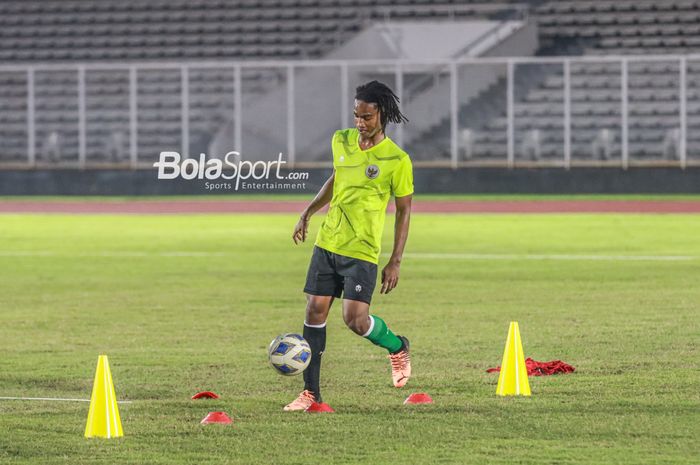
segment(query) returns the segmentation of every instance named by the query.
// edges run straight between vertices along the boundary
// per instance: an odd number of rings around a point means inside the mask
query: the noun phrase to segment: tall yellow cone
[[[530,396],[531,394],[528,377],[519,329],[517,322],[511,322],[504,352],[496,393],[501,396],[516,395]]]
[[[109,438],[122,437],[123,433],[114,387],[107,357],[106,355],[100,355],[98,361],[85,432],[85,438],[98,437]]]

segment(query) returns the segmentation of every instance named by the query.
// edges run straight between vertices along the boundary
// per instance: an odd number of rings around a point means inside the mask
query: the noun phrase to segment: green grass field
[[[324,399],[338,411],[331,415],[289,414],[280,409],[300,392],[302,379],[278,377],[266,363],[266,345],[278,333],[301,330],[305,300],[301,291],[313,242],[295,247],[290,238],[296,215],[209,215],[155,216],[1,215],[0,224],[0,396],[89,398],[98,354],[108,354],[118,398],[134,402],[120,406],[125,438],[109,440],[83,438],[88,403],[0,401],[0,464],[116,464],[324,464],[609,463],[621,464],[698,463],[700,300],[700,215],[422,215],[414,216],[399,287],[389,296],[375,295],[372,310],[412,341],[414,376],[404,390],[392,388],[385,353],[344,328],[337,303],[331,314],[323,374]],[[526,355],[539,360],[561,359],[577,367],[576,374],[531,378],[531,398],[500,398],[495,395],[497,376],[484,371],[500,363],[510,320],[519,321]],[[198,424],[207,411],[224,410],[234,417],[234,427]],[[410,392],[429,392],[435,404],[407,407],[401,404]],[[190,401],[190,395],[207,388],[222,395],[219,401]],[[388,219],[384,250],[392,244]],[[313,219],[312,236],[321,220]]]

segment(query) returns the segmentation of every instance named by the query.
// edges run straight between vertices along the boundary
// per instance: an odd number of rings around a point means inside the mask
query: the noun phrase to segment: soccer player
[[[396,213],[393,252],[381,275],[381,293],[388,293],[397,286],[402,255],[408,235],[413,185],[412,165],[409,156],[385,134],[386,124],[408,122],[398,107],[399,100],[392,90],[381,82],[372,81],[356,88],[354,107],[355,128],[336,131],[332,139],[333,173],[303,213],[295,227],[292,238],[296,244],[306,241],[310,217],[330,201],[330,207],[317,235],[304,289],[307,303],[303,335],[310,345],[312,353],[311,361],[304,373],[304,389],[297,399],[283,408],[287,411],[304,410],[314,402],[321,403],[320,378],[321,359],[326,346],[326,322],[333,299],[343,297],[342,306],[344,322],[352,331],[388,351],[394,387],[403,387],[411,375],[408,338],[394,334],[380,317],[370,313],[370,304],[375,285],[387,204],[391,196],[395,197]]]

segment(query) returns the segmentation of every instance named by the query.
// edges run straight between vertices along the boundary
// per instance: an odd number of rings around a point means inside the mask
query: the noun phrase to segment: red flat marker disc
[[[233,422],[231,418],[224,412],[210,412],[201,422],[201,424],[232,424]]]
[[[331,413],[336,412],[326,403],[320,402],[322,403],[313,402],[305,411],[311,413]]]
[[[199,399],[218,399],[219,397],[217,394],[211,391],[204,391],[196,394],[192,396],[193,401],[194,400]]]
[[[433,403],[433,399],[426,393],[414,393],[408,396],[404,403],[405,404],[426,404]]]

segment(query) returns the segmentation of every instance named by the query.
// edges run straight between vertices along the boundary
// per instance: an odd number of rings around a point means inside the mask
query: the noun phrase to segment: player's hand
[[[390,261],[382,270],[382,285],[380,293],[383,294],[387,294],[397,286],[399,279],[399,272],[400,264],[395,262]]]
[[[299,244],[301,242],[305,242],[306,237],[308,232],[308,225],[309,221],[307,215],[302,215],[295,227],[292,237],[295,244]]]

